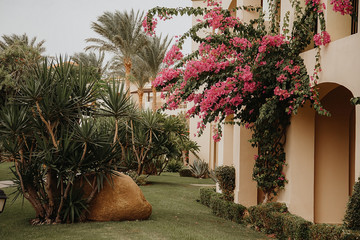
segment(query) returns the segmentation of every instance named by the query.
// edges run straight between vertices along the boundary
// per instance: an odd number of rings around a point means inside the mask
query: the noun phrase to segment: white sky
[[[180,7],[191,6],[191,0],[0,0],[0,36],[14,33],[19,34],[27,33],[30,38],[36,36],[38,40],[45,40],[46,54],[52,56],[63,54],[71,55],[76,52],[82,52],[86,44],[85,39],[91,37],[99,37],[90,27],[91,22],[95,21],[105,11],[113,12],[116,10],[142,10],[146,11],[151,8],[156,6],[173,7]],[[156,33],[171,36],[181,35],[191,27],[191,17],[186,16],[182,16],[164,22],[160,20],[158,26]],[[192,42],[188,41],[184,47],[184,52],[190,52]]]

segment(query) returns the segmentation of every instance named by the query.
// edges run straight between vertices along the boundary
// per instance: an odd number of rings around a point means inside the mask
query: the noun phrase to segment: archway
[[[315,130],[314,163],[314,222],[319,223],[341,223],[345,212],[346,206],[354,181],[354,165],[355,159],[354,155],[355,129],[355,110],[354,106],[350,104],[350,99],[354,95],[346,88],[336,84],[325,84],[320,84],[320,93],[322,97],[321,101],[325,109],[330,111],[331,117],[315,115]]]

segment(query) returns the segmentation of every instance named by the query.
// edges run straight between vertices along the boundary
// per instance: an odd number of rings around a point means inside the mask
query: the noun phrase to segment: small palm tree
[[[142,59],[138,57],[133,60],[134,64],[132,69],[132,73],[130,77],[130,81],[135,85],[136,85],[139,99],[139,107],[142,111],[144,90],[145,87],[149,82],[151,72],[149,68],[147,63]]]
[[[142,25],[143,13],[135,12],[132,9],[130,12],[124,11],[125,12],[114,11],[116,13],[106,12],[97,19],[97,22],[93,22],[91,28],[102,37],[100,38],[88,38],[86,41],[94,44],[85,48],[86,50],[90,49],[94,49],[111,52],[122,58],[125,69],[125,74],[126,88],[128,91],[128,96],[130,96],[130,85],[129,76],[131,72],[132,64],[132,57],[136,54],[146,45],[147,41],[146,35],[142,30]]]
[[[81,53],[76,53],[72,56],[72,60],[79,65],[82,64],[83,67],[89,67],[95,69],[97,73],[101,76],[107,71],[109,64],[109,62],[104,63],[105,54],[101,51],[100,50],[98,55],[93,52],[88,53],[80,52]]]
[[[161,34],[160,37],[155,36],[149,39],[149,44],[137,55],[146,63],[148,67],[147,68],[149,72],[149,81],[152,82],[161,69],[163,60],[166,52],[171,42],[171,38],[169,41],[167,35],[163,40]],[[157,108],[156,103],[156,90],[153,86],[152,89],[153,95],[153,99],[152,108],[155,112]]]

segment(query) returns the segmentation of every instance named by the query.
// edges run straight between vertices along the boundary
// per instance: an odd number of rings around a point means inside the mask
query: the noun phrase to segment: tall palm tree
[[[144,89],[145,87],[149,82],[151,72],[149,67],[148,66],[147,62],[146,62],[142,59],[138,57],[137,57],[132,61],[134,62],[133,67],[131,73],[130,80],[135,86],[136,84],[139,100],[139,109],[142,110],[143,102]]]
[[[27,46],[37,51],[41,54],[45,52],[45,47],[43,47],[43,45],[45,42],[45,40],[41,40],[40,42],[36,43],[37,39],[38,38],[34,37],[31,39],[30,40],[26,33],[22,34],[24,35],[11,34],[13,35],[4,35],[2,36],[3,40],[1,41],[0,42],[0,51],[4,50],[11,46],[15,44],[19,44]]]
[[[149,81],[152,82],[162,67],[162,63],[166,52],[171,42],[171,39],[168,40],[168,36],[166,36],[163,40],[161,34],[160,37],[155,36],[150,38],[149,39],[149,44],[145,46],[145,48],[137,55],[144,61],[145,61],[148,67],[147,68],[149,72]],[[152,89],[153,97],[152,108],[155,112],[157,108],[156,103],[157,99],[156,98],[156,90],[153,86]]]
[[[101,76],[105,73],[108,68],[109,64],[109,62],[104,63],[105,54],[101,51],[100,50],[98,55],[93,52],[87,53],[82,52],[78,53],[76,53],[72,56],[72,60],[76,63],[79,64],[81,63],[84,67],[91,67],[95,69],[100,76]]]
[[[130,84],[129,77],[132,66],[132,57],[136,54],[146,45],[147,39],[145,34],[142,30],[143,13],[135,12],[132,10],[129,12],[125,11],[123,12],[115,11],[114,13],[106,12],[97,19],[97,22],[92,23],[91,27],[95,32],[99,34],[101,38],[88,38],[86,41],[94,44],[85,48],[86,50],[93,49],[101,50],[111,52],[120,57],[122,57],[125,69],[125,74],[126,88],[130,96]]]

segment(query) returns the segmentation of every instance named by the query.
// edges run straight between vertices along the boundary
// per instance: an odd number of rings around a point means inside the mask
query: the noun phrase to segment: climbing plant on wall
[[[157,89],[167,92],[162,96],[168,100],[162,108],[175,109],[182,103],[191,103],[191,107],[186,114],[190,117],[198,116],[201,120],[198,124],[198,132],[200,136],[208,123],[214,122],[218,124],[214,131],[213,137],[216,142],[221,138],[222,125],[228,115],[233,116],[233,123],[243,125],[252,131],[251,144],[259,149],[259,154],[255,156],[255,162],[253,177],[265,194],[265,202],[285,186],[287,180],[283,172],[285,161],[284,147],[286,130],[290,123],[290,118],[306,101],[310,101],[315,110],[321,115],[330,115],[321,105],[316,86],[320,69],[320,47],[330,42],[330,37],[326,30],[323,10],[327,7],[319,0],[306,0],[305,7],[301,7],[300,0],[290,0],[294,10],[294,20],[289,30],[290,13],[285,14],[281,32],[277,10],[279,0],[269,0],[270,12],[269,27],[265,23],[264,16],[260,7],[241,6],[231,10],[223,9],[218,1],[207,0],[207,8],[154,8],[149,11],[143,23],[145,30],[150,34],[154,33],[158,19],[168,19],[175,15],[185,15],[202,16],[201,20],[180,38],[167,54],[164,60],[166,66],[152,83]],[[317,49],[316,62],[313,75],[309,76],[303,61],[299,54],[313,41]],[[237,10],[259,12],[259,18],[246,23],[233,16],[231,12]],[[185,57],[181,51],[185,38],[190,38],[199,44],[199,49]],[[347,0],[332,0],[334,10],[346,14],[351,13],[351,3]],[[210,34],[202,38],[198,32],[203,29]],[[321,32],[315,34],[314,30],[319,20]]]

